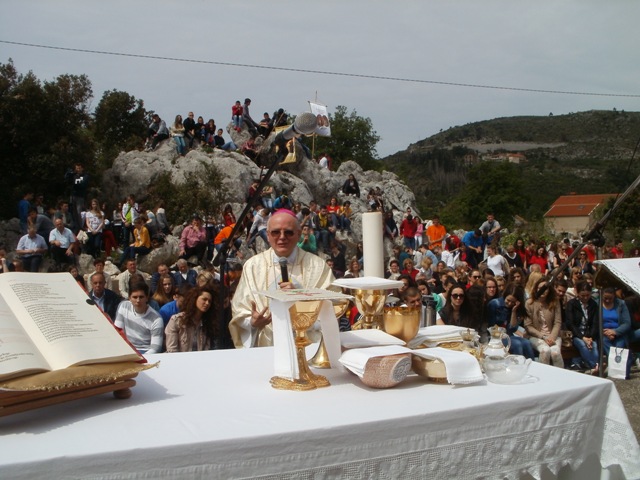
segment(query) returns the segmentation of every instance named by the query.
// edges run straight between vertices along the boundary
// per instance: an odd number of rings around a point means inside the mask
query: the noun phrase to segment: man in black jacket
[[[119,295],[105,287],[106,281],[103,273],[97,272],[90,277],[91,291],[89,292],[89,296],[102,311],[108,315],[112,322],[115,319],[119,303],[123,300]]]
[[[189,112],[187,118],[183,121],[183,125],[185,129],[185,135],[187,142],[188,148],[192,150],[193,146],[194,140],[196,136],[196,123],[194,119],[194,112]]]

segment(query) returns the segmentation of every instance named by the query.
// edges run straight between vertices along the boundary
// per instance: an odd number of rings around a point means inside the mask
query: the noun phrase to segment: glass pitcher
[[[509,336],[506,332],[505,328],[496,325],[488,329],[490,335],[488,343],[482,346],[482,353],[483,357],[493,356],[504,357],[508,355],[511,345],[511,341]],[[505,338],[507,343],[505,345],[503,341]]]

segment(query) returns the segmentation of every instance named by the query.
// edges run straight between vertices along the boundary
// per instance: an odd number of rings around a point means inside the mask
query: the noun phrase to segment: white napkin
[[[403,283],[397,280],[392,280],[369,276],[364,277],[350,278],[342,278],[334,281],[332,285],[341,287],[342,288],[369,290],[390,290],[401,287]]]
[[[357,330],[342,332],[340,332],[340,339],[342,347],[347,349],[389,345],[405,345],[404,341],[381,330],[375,329],[368,329],[364,330]]]
[[[431,326],[420,328],[417,335],[410,341],[408,346],[411,348],[415,348],[420,345],[424,344],[430,347],[434,347],[442,343],[454,342],[456,341],[461,342],[462,340],[461,334],[466,332],[467,328],[448,325],[435,325]],[[475,336],[475,330],[471,329],[471,334]]]
[[[273,299],[270,301],[270,310],[272,314],[272,321],[274,344],[274,371],[276,376],[292,379],[299,379],[299,372],[296,349],[291,324],[289,309],[294,302],[283,302]]]
[[[339,360],[341,364],[361,378],[364,376],[364,372],[367,362],[370,358],[400,354],[405,353],[413,353],[411,350],[405,347],[397,345],[388,345],[386,346],[382,346],[351,349],[344,352]]]
[[[437,359],[443,362],[446,368],[448,382],[452,384],[467,384],[474,383],[485,380],[478,362],[473,356],[468,353],[436,347],[411,351],[412,354],[429,359]]]
[[[276,376],[292,379],[300,379],[295,341],[292,331],[289,308],[296,302],[283,302],[273,298],[270,303],[270,308],[272,315],[272,319],[274,339],[274,370]],[[321,327],[325,342],[325,346],[332,368],[340,368],[339,359],[341,353],[339,331],[338,324],[331,301],[323,299],[318,318],[318,322]]]

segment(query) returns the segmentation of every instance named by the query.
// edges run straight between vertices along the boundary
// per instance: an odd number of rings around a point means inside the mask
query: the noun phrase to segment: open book
[[[41,372],[58,370],[77,365],[139,361],[144,358],[121,337],[113,325],[90,299],[69,273],[2,273],[0,277],[0,380]]]

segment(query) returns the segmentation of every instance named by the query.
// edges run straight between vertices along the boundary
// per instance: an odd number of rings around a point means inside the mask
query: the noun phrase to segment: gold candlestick
[[[290,307],[289,311],[295,338],[295,342],[299,374],[297,379],[291,379],[275,376],[271,378],[270,382],[273,388],[287,390],[304,391],[329,386],[330,383],[326,377],[312,373],[309,367],[306,357],[305,347],[311,344],[307,336],[307,330],[314,324],[318,317],[322,305],[322,301],[315,300],[297,302]]]

